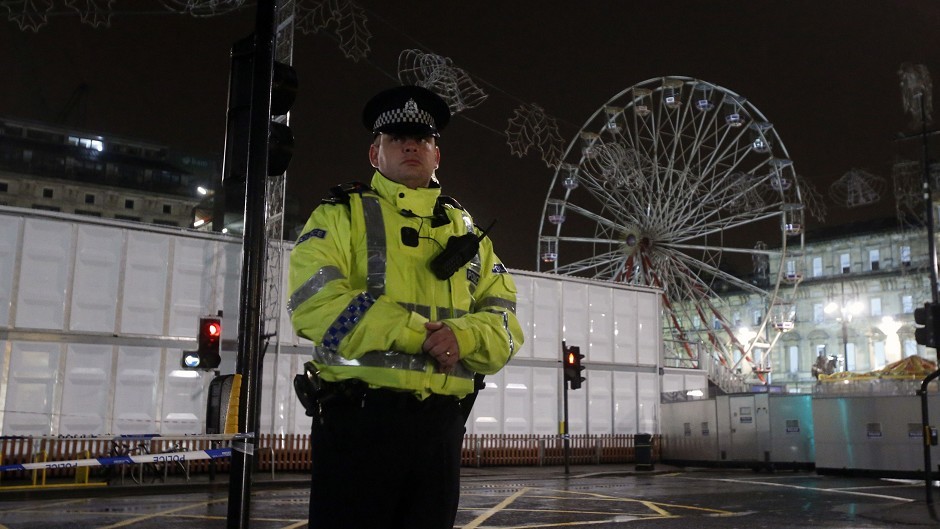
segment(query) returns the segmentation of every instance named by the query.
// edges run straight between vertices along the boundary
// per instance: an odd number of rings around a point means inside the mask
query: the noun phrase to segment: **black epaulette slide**
[[[348,205],[350,201],[350,195],[354,193],[359,194],[369,190],[369,186],[361,182],[354,181],[342,184],[334,187],[330,189],[330,197],[322,199],[321,203],[328,204],[344,204]]]
[[[442,204],[449,205],[455,208],[461,210],[465,210],[462,206],[457,200],[452,197],[445,195],[440,195],[437,200],[438,204]]]

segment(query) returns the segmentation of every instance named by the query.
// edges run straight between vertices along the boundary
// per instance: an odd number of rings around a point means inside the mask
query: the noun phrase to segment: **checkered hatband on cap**
[[[388,110],[380,114],[377,118],[373,126],[373,130],[377,130],[389,124],[410,123],[426,125],[433,130],[437,128],[434,119],[430,113],[424,110],[420,109],[414,99],[409,99],[402,108]]]

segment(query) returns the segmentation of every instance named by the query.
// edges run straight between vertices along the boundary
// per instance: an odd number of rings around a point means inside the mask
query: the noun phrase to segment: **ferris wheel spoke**
[[[625,227],[609,219],[570,202],[565,204],[565,209],[577,214],[586,219],[590,220],[615,232],[622,231]]]
[[[566,168],[556,170],[548,197],[546,204],[539,244],[549,244],[539,269],[660,288],[663,293],[663,329],[666,348],[673,352],[689,356],[696,347],[730,368],[746,363],[752,365],[751,344],[738,341],[730,322],[732,303],[721,294],[726,287],[747,299],[750,306],[770,307],[781,296],[792,296],[796,285],[782,281],[788,256],[802,251],[802,238],[790,238],[791,211],[802,207],[799,183],[778,133],[755,106],[741,96],[717,85],[685,77],[658,77],[626,88],[590,116],[563,156]],[[734,270],[748,258],[762,278],[759,285],[743,278],[751,271]]]

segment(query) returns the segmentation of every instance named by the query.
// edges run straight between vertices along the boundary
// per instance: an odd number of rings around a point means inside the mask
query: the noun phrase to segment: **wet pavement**
[[[804,528],[808,527],[868,529],[906,527],[940,527],[940,522],[927,507],[923,482],[820,475],[810,472],[755,473],[749,470],[690,469],[657,465],[655,471],[635,471],[632,465],[573,466],[566,476],[563,467],[501,467],[464,470],[460,508],[455,526],[465,529],[563,527],[588,526],[600,528],[632,527],[717,529]],[[0,488],[0,529],[91,528],[170,529],[186,527],[221,529],[226,527],[228,495],[224,475],[211,484],[201,475],[189,481],[172,477],[165,483],[76,489],[45,489],[20,492]],[[308,477],[288,474],[274,476],[258,474],[253,477],[249,527],[256,529],[289,529],[306,527]],[[934,488],[933,496],[940,504],[940,489]]]

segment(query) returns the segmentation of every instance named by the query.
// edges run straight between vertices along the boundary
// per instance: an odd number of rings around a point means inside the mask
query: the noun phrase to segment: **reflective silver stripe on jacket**
[[[475,305],[475,310],[480,311],[488,307],[498,307],[503,308],[516,315],[516,303],[505,299],[494,296],[489,296],[478,301]]]
[[[436,319],[440,320],[443,319],[460,317],[468,314],[468,311],[461,309],[445,307],[436,307]],[[431,307],[424,305],[420,305],[409,303],[400,302],[399,305],[412,312],[415,312],[428,319],[432,319]]]
[[[377,298],[385,292],[386,272],[387,261],[385,227],[380,204],[378,198],[370,196],[362,196],[361,200],[366,224],[367,266],[367,290],[373,297]]]
[[[509,348],[509,357],[511,358],[514,354],[515,350],[513,338],[510,329],[509,321],[508,316],[508,312],[502,312],[503,324],[507,335]]]
[[[307,281],[293,292],[287,303],[287,309],[290,315],[298,307],[313,296],[317,294],[327,283],[336,279],[345,279],[345,277],[337,267],[333,266],[325,266],[312,275]]]
[[[356,359],[350,360],[324,347],[314,347],[314,361],[318,364],[341,367],[347,366],[384,368],[423,372],[427,370],[428,363],[432,361],[427,354],[413,355],[392,351],[370,351]],[[460,378],[473,379],[473,373],[457,362],[451,375]]]

